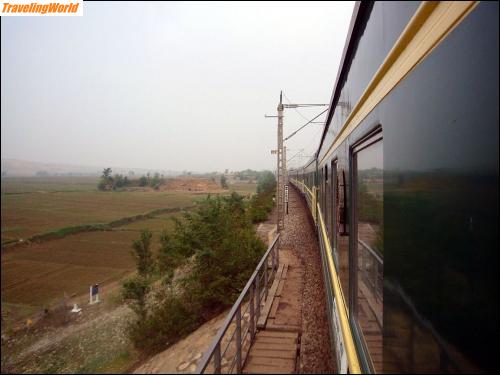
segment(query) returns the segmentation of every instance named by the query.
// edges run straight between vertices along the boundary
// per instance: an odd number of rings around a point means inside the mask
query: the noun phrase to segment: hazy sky
[[[352,12],[353,2],[220,4],[216,3],[111,3],[84,2],[84,17],[3,17],[1,25],[1,157],[36,161],[86,165],[202,171],[276,168],[276,160],[269,150],[276,148],[277,119],[265,119],[264,114],[275,115],[281,89],[293,103],[326,103],[330,100]],[[305,155],[315,151],[322,128],[322,124],[312,124],[287,142],[289,158],[305,147]],[[285,112],[285,137],[306,122],[297,112],[289,108]],[[300,110],[303,116],[310,119],[320,112],[321,108]],[[302,162],[295,157],[294,164]]]

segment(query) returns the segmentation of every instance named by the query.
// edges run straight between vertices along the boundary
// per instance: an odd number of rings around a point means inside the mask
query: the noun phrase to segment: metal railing
[[[358,242],[360,246],[364,250],[360,251],[360,260],[359,270],[365,282],[369,287],[372,294],[376,301],[381,301],[383,293],[382,289],[383,279],[383,260],[380,255],[365,242],[358,238]]]
[[[279,263],[279,233],[274,239],[259,263],[225,320],[211,344],[199,362],[196,373],[241,373],[257,330],[257,324],[260,314],[261,306],[268,297],[268,291],[273,280]]]

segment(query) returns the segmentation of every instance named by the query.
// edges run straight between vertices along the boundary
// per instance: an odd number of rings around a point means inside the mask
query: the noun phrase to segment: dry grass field
[[[75,234],[64,238],[24,247],[19,247],[5,251],[1,260],[2,301],[17,304],[42,307],[53,303],[65,296],[69,297],[86,293],[92,283],[106,284],[122,278],[133,271],[135,267],[134,261],[131,255],[131,242],[138,238],[140,229],[136,230],[122,230],[104,231]],[[154,247],[158,247],[159,233],[154,233]]]
[[[25,239],[31,236],[76,225],[105,223],[125,217],[137,215],[161,208],[180,208],[192,206],[197,199],[203,198],[207,194],[185,191],[140,191],[104,192],[96,191],[95,182],[88,177],[75,177],[70,180],[66,178],[51,177],[56,180],[51,183],[49,178],[42,178],[38,182],[36,178],[2,179],[1,216],[1,235],[2,243],[20,239]],[[236,191],[245,195],[255,192],[257,186],[253,183],[238,182],[231,186],[231,191]],[[78,185],[78,179],[82,180],[82,186]],[[93,182],[93,190],[90,189],[90,182]],[[63,191],[70,188],[75,190]]]
[[[164,230],[173,230],[174,224],[170,217],[182,218],[182,211],[157,215],[153,218],[133,222],[117,227],[110,231],[83,232],[44,242],[2,249],[1,262],[1,301],[26,311],[50,305],[63,297],[84,294],[92,283],[108,284],[121,279],[132,272],[135,267],[131,252],[131,242],[138,238],[141,230],[148,229],[153,232],[154,248],[158,248],[160,232]],[[182,208],[191,206],[207,195],[193,192],[148,191],[101,192],[89,189],[89,178],[84,177],[68,179],[56,178],[31,178],[19,179],[16,186],[12,181],[4,188],[11,193],[5,193],[2,179],[2,242],[22,238],[75,225],[104,223],[162,208]],[[231,189],[243,194],[254,192],[256,185],[244,182],[233,185]],[[48,191],[37,190],[44,186],[51,186]],[[71,187],[75,191],[62,191]],[[79,178],[82,182],[81,186],[77,183]]]
[[[117,192],[79,191],[77,192],[38,193],[2,195],[1,217],[2,223],[2,242],[15,239],[25,238],[38,234],[76,225],[105,223],[125,217],[143,214],[158,208],[171,208],[192,206],[199,195],[181,192],[176,193],[164,192]]]
[[[256,182],[252,181],[251,182],[247,181],[231,181],[229,184],[229,189],[243,195],[252,194],[256,193],[256,189],[257,185]]]
[[[67,191],[88,191],[95,190],[98,182],[98,177],[86,176],[52,176],[48,177],[3,177],[1,180],[1,194],[19,194],[33,192],[44,192]]]

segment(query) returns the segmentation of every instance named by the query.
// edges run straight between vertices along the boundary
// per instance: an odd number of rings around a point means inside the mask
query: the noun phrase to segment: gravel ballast
[[[300,373],[335,373],[335,362],[331,349],[326,308],[326,298],[319,245],[305,200],[292,186],[289,190],[289,214],[285,216],[285,226],[280,242],[282,248],[291,249],[296,256],[301,260],[304,274],[301,312],[302,316],[302,331],[300,353]]]

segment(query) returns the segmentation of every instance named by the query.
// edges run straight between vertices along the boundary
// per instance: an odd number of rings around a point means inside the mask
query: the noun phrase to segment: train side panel
[[[346,63],[351,69],[339,81],[342,88],[339,100],[344,103],[333,112],[319,153],[313,186],[306,169],[302,171],[302,181],[311,189],[317,189],[317,199],[327,234],[323,241],[328,241],[340,280],[360,361],[365,372],[434,372],[495,371],[498,329],[498,129],[498,3],[481,3],[404,78],[362,121],[334,151],[330,148],[343,122],[347,118],[368,79],[360,72],[373,72],[394,40],[396,32],[404,27],[419,4],[378,3],[365,8],[360,18],[365,24],[353,37],[355,47]],[[323,262],[326,281],[333,276]],[[383,29],[389,14],[395,15],[387,28]],[[335,311],[331,306],[329,319],[336,320]],[[332,290],[327,288],[329,300],[333,299]],[[328,251],[322,243],[322,252]]]

